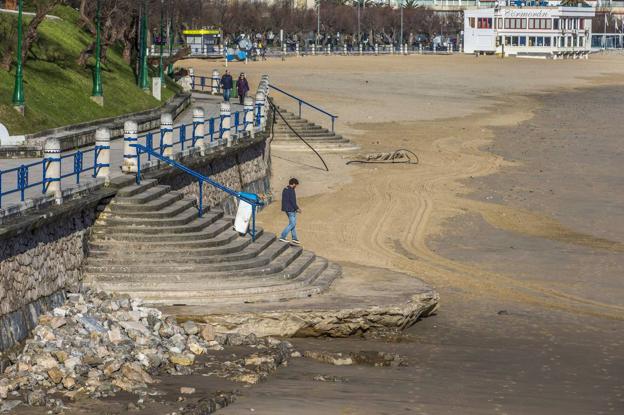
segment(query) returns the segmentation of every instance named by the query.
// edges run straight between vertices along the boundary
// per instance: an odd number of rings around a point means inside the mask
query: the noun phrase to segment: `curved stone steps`
[[[126,197],[117,195],[113,203],[116,205],[131,205],[144,204],[153,201],[170,192],[170,186],[158,185],[146,189],[146,190],[134,195]]]
[[[153,187],[158,185],[158,181],[154,179],[147,179],[142,181],[140,185],[134,184],[130,185],[118,190],[116,195],[119,197],[131,197],[136,195]]]
[[[192,288],[198,286],[198,281],[193,279],[189,280],[181,276],[179,280],[153,286],[158,289],[164,290],[173,295],[179,294],[179,298],[188,297],[203,297],[230,296],[255,293],[266,293],[304,288],[315,283],[329,266],[329,262],[325,258],[317,257],[311,252],[304,252],[283,271],[272,274],[254,275],[223,280],[204,280],[202,288],[196,290]],[[149,282],[143,285],[130,282],[117,285],[118,289],[141,296],[147,292],[153,291]]]
[[[242,261],[236,264],[230,263],[222,264],[221,270],[214,270],[210,271],[197,269],[188,271],[171,270],[167,273],[160,272],[156,273],[150,272],[132,272],[122,267],[117,273],[109,270],[101,270],[97,272],[85,268],[86,274],[91,278],[97,278],[99,282],[108,282],[131,286],[141,287],[150,285],[159,286],[166,283],[185,281],[190,283],[203,284],[216,281],[274,274],[281,272],[289,266],[302,252],[301,248],[292,248],[283,252],[264,265],[259,265],[260,261],[254,265],[253,261]],[[244,262],[247,268],[235,268]]]
[[[176,249],[178,250],[182,249],[223,247],[240,237],[240,235],[232,229],[231,224],[220,233],[213,234],[211,238],[210,234],[205,232],[200,234],[201,238],[176,240],[169,239],[162,241],[158,238],[141,241],[125,241],[110,239],[97,239],[89,241],[89,246],[93,247],[99,250],[105,250],[112,251],[121,249],[125,249],[130,245],[134,251],[143,251],[146,253],[150,253],[154,250]],[[263,230],[257,229],[257,233]],[[179,234],[174,236],[178,238]],[[196,236],[196,234],[190,234],[191,235]]]
[[[136,204],[120,204],[113,200],[107,208],[111,213],[131,215],[129,214],[158,213],[160,212],[165,208],[173,204],[174,203],[183,199],[183,194],[178,192],[173,191],[155,200],[146,203]]]
[[[304,287],[293,289],[284,284],[280,290],[280,286],[276,286],[269,290],[256,291],[252,288],[243,293],[238,293],[234,295],[220,295],[218,290],[195,291],[189,292],[173,292],[169,298],[163,299],[157,292],[151,291],[135,291],[130,293],[139,296],[145,300],[148,304],[169,304],[173,303],[177,305],[204,305],[208,303],[215,304],[232,304],[255,303],[281,302],[293,299],[305,298],[320,294],[326,291],[334,280],[340,277],[341,272],[338,266],[334,264],[323,271],[319,277],[314,280],[312,284]]]
[[[163,228],[168,227],[179,227],[189,224],[198,218],[198,208],[191,203],[186,205],[185,209],[178,212],[175,211],[182,209],[170,209],[170,215],[162,217],[130,217],[119,215],[111,215],[105,212],[98,219],[96,226],[108,228],[113,227],[119,228],[122,227],[159,227]],[[209,212],[209,208],[204,208],[204,216]],[[219,211],[212,211],[215,213]]]
[[[212,238],[232,227],[232,221],[218,220],[213,216],[206,216],[197,219],[187,226],[171,227],[123,227],[106,229],[105,227],[93,227],[92,235],[96,240],[99,239],[131,242],[184,241],[199,240]]]
[[[195,258],[210,257],[218,257],[224,255],[236,253],[241,251],[255,243],[259,245],[272,243],[276,238],[274,234],[265,234],[262,228],[257,228],[256,233],[256,242],[252,241],[250,234],[239,238],[234,231],[231,239],[223,239],[223,243],[215,246],[203,247],[197,247],[193,244],[189,247],[185,246],[181,246],[177,243],[147,244],[135,244],[125,245],[123,250],[119,250],[119,243],[107,241],[101,243],[89,242],[89,256],[94,258],[105,257],[114,258],[115,260],[128,261],[134,260],[138,256],[148,253],[152,256],[154,261],[158,262],[166,260],[168,256],[175,252],[176,258],[182,258],[192,260]],[[209,261],[214,261],[214,259],[206,259]]]
[[[333,279],[325,276],[328,261],[298,247],[278,241],[275,235],[264,233],[262,229],[257,229],[257,238],[253,242],[250,235],[241,236],[233,228],[233,217],[224,217],[221,211],[206,211],[200,219],[195,200],[185,199],[180,192],[172,192],[168,186],[161,186],[153,181],[146,181],[139,185],[133,185],[119,190],[118,195],[99,216],[89,238],[87,259],[82,266],[86,284],[102,289],[135,295],[143,295],[151,301],[169,304],[189,299],[197,304],[203,301],[224,303],[254,301],[263,301],[273,298],[298,298],[322,292]]]
[[[187,250],[165,249],[159,251],[149,250],[148,256],[144,250],[134,250],[130,247],[123,251],[116,251],[112,252],[104,250],[97,251],[90,251],[90,257],[86,263],[90,265],[105,266],[103,265],[129,266],[147,264],[161,264],[165,265],[172,264],[212,264],[222,262],[235,262],[255,258],[278,239],[273,235],[264,234],[252,242],[250,237],[238,238],[226,245],[217,247]]]
[[[190,263],[186,261],[176,261],[174,252],[170,253],[171,262],[155,263],[147,256],[143,256],[142,260],[138,260],[129,264],[119,264],[112,260],[104,259],[88,258],[83,267],[87,273],[116,275],[127,274],[152,274],[151,281],[166,275],[183,275],[187,273],[200,273],[204,275],[210,275],[225,271],[259,269],[269,265],[277,258],[286,255],[285,260],[289,260],[288,255],[295,257],[300,254],[301,248],[288,249],[289,245],[282,243],[273,243],[250,259],[202,263]]]

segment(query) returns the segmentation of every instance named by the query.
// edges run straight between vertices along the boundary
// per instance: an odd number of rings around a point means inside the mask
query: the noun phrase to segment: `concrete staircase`
[[[357,149],[358,147],[342,136],[302,118],[295,114],[281,107],[277,107],[283,118],[276,113],[275,118],[276,123],[273,125],[274,137],[272,143],[272,147],[287,150],[307,150],[308,148],[297,136],[293,131],[293,129],[313,147],[317,150],[334,151],[345,151]],[[284,118],[288,124],[284,122]]]
[[[116,196],[104,209],[93,228],[89,243],[89,255],[84,266],[85,280],[88,285],[111,292],[125,293],[143,298],[149,303],[199,305],[211,303],[239,303],[262,302],[307,297],[323,292],[341,273],[340,267],[299,247],[281,242],[273,235],[258,229],[255,242],[250,236],[240,236],[233,228],[233,219],[216,210],[207,210],[200,219],[195,200],[187,199],[180,193],[158,184],[155,180],[145,180],[141,184],[120,189]]]

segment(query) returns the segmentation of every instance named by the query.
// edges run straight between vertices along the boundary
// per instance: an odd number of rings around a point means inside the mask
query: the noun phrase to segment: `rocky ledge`
[[[346,337],[367,332],[371,330],[402,330],[414,324],[421,318],[434,313],[438,306],[439,294],[431,287],[420,280],[409,275],[384,269],[347,265],[343,265],[343,277],[335,282],[325,294],[321,296],[275,303],[251,303],[233,306],[174,306],[161,308],[168,314],[175,315],[179,321],[193,321],[210,324],[217,332],[247,335],[252,333],[258,336],[303,337],[317,336]]]

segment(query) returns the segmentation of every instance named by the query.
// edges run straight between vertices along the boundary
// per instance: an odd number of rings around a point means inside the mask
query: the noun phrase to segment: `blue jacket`
[[[233,80],[232,76],[228,74],[229,75],[223,75],[223,77],[221,79],[221,85],[223,88],[224,89],[232,89],[233,87]]]
[[[282,211],[287,212],[296,212],[299,208],[297,204],[296,197],[296,193],[294,189],[289,186],[283,189],[282,196]]]

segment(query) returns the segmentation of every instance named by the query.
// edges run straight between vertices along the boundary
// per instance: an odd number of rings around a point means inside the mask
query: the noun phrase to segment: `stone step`
[[[274,274],[283,271],[302,253],[301,247],[291,247],[286,244],[279,244],[275,243],[276,247],[267,249],[256,260],[249,260],[232,263],[217,264],[209,266],[201,265],[189,270],[181,267],[169,268],[158,267],[159,271],[155,273],[143,267],[134,270],[129,267],[107,268],[85,266],[84,270],[90,281],[97,281],[101,283],[114,283],[133,288],[148,287],[159,287],[163,284],[174,282],[182,282],[198,284],[197,287],[216,281],[234,279],[249,276],[258,276]]]
[[[179,200],[172,200],[170,204],[163,204],[161,208],[145,211],[131,211],[122,209],[116,210],[108,209],[104,211],[104,216],[101,215],[100,218],[147,218],[168,218],[179,214],[191,207],[195,208],[197,211],[197,205],[195,200],[191,199],[182,199],[181,194],[172,192],[157,200],[159,201],[172,194],[180,196]],[[144,205],[138,205],[136,206],[144,207],[149,204]],[[150,203],[155,203],[156,201]]]
[[[290,264],[282,271],[275,274],[245,277],[224,280],[208,281],[197,290],[192,290],[196,282],[177,281],[167,282],[158,286],[167,292],[167,296],[176,293],[184,292],[190,297],[197,297],[233,296],[256,293],[268,293],[278,291],[299,289],[312,284],[328,266],[328,261],[323,258],[316,257],[312,252],[304,251]],[[124,289],[130,291],[153,291],[147,286],[140,286],[123,284]]]
[[[325,268],[310,286],[306,286],[302,288],[292,289],[287,285],[278,285],[269,290],[262,289],[261,292],[254,292],[255,288],[253,287],[235,295],[219,295],[219,290],[205,290],[175,291],[168,293],[166,299],[159,291],[125,291],[123,292],[143,298],[149,304],[168,304],[193,305],[204,305],[208,303],[229,304],[280,302],[300,298],[305,298],[320,294],[328,289],[331,284],[336,278],[340,277],[341,272],[339,266],[332,264],[329,267]]]
[[[190,202],[185,209],[176,214],[174,209],[169,216],[163,217],[143,217],[139,216],[125,217],[117,214],[111,215],[104,212],[98,219],[96,226],[100,227],[105,227],[106,229],[118,227],[165,227],[182,226],[188,224],[199,217],[199,210]],[[204,208],[204,216],[210,213],[216,213],[220,211],[211,211],[207,208]]]
[[[222,247],[213,248],[191,249],[177,250],[173,249],[157,251],[151,249],[147,255],[145,250],[134,250],[131,245],[127,249],[109,250],[90,250],[87,264],[101,266],[110,265],[129,266],[146,264],[165,264],[169,263],[190,264],[205,264],[240,261],[255,258],[277,240],[274,234],[264,234],[259,236],[252,242],[251,236],[238,238],[230,244]]]
[[[306,126],[291,126],[291,127],[284,125],[276,125],[274,129],[274,133],[288,133],[293,131],[293,130],[300,134],[311,134],[315,133],[319,134],[320,133],[331,134],[330,130],[316,126],[312,127]]]
[[[217,220],[216,222],[211,222],[212,218],[207,215],[198,220],[198,224],[193,227],[180,227],[180,232],[169,232],[166,230],[174,228],[142,228],[150,231],[141,233],[131,227],[121,228],[122,232],[110,232],[111,229],[102,228],[94,229],[91,236],[96,240],[108,240],[124,242],[147,242],[151,243],[168,242],[199,241],[214,238],[221,233],[228,229],[232,228],[232,221]]]
[[[186,234],[194,232],[198,232],[212,224],[223,216],[223,212],[213,211],[207,211],[200,219],[196,210],[189,210],[178,218],[168,219],[147,219],[144,221],[136,221],[132,220],[110,224],[106,221],[98,221],[92,230],[92,235],[134,234],[139,235],[181,234]],[[175,223],[180,221],[180,225]]]
[[[117,197],[130,197],[134,196],[151,188],[156,186],[158,184],[158,180],[143,180],[140,185],[135,184],[119,189],[117,193]]]
[[[148,273],[152,274],[151,280],[157,280],[159,275],[180,273],[179,274],[203,272],[208,274],[221,271],[238,271],[246,269],[258,268],[266,266],[283,253],[289,248],[289,244],[279,243],[272,243],[267,247],[260,251],[253,257],[246,259],[208,263],[191,263],[185,258],[177,259],[174,251],[169,254],[168,261],[157,263],[153,262],[150,255],[138,257],[136,261],[126,264],[119,264],[112,260],[102,259],[88,258],[84,267],[85,271],[91,273],[100,273],[117,274],[126,273],[130,274],[141,273]]]
[[[176,203],[184,199],[184,195],[181,193],[172,191],[151,202],[133,205],[126,204],[126,205],[116,203],[114,199],[108,206],[107,211],[116,214],[124,214],[129,215],[140,214],[148,214],[152,213],[156,214]]]
[[[327,132],[313,132],[315,131],[310,132],[295,130],[297,135],[291,130],[286,131],[276,131],[274,134],[275,137],[297,137],[298,134],[304,138],[318,139],[333,138],[343,138],[335,133]]]
[[[324,137],[310,137],[302,136],[305,141],[312,143],[344,143],[349,141],[345,139],[340,136]],[[276,135],[273,140],[273,142],[301,142],[300,138],[294,135]]]
[[[162,238],[152,238],[140,241],[131,241],[108,239],[92,239],[89,244],[91,249],[115,251],[123,247],[131,246],[133,251],[138,252],[142,251],[149,255],[153,250],[160,251],[185,250],[195,248],[217,248],[224,247],[240,237],[238,233],[229,224],[227,228],[216,234],[201,232],[201,239],[179,238],[180,234],[176,234],[174,238],[160,239]],[[193,238],[197,235],[192,234]],[[261,228],[258,232],[262,232]]]
[[[120,205],[133,205],[144,204],[151,201],[155,200],[169,192],[170,192],[170,186],[157,185],[139,193],[132,196],[124,197],[120,196],[116,196],[113,203]]]

